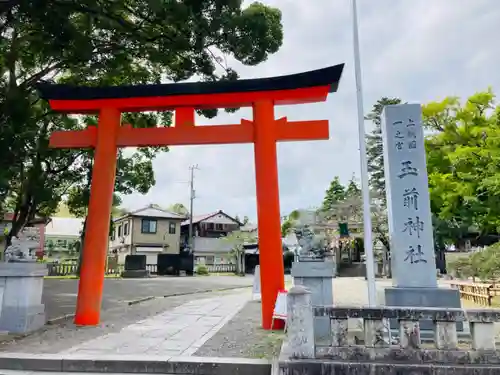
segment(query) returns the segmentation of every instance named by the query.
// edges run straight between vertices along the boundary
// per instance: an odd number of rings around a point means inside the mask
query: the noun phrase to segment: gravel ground
[[[0,343],[0,352],[35,353],[57,353],[83,342],[108,334],[120,331],[124,327],[184,304],[196,298],[208,298],[229,293],[234,293],[234,290],[225,292],[202,293],[173,297],[164,298],[162,297],[130,306],[126,305],[113,308],[103,311],[101,317],[101,324],[96,327],[76,327],[71,320],[55,325],[46,326],[44,329],[25,337],[20,338],[7,342]]]
[[[281,347],[281,343],[284,336],[283,332],[279,331],[266,331],[261,328],[261,303],[253,301],[247,304],[240,312],[198,350],[194,355],[201,356],[230,357],[257,358],[272,358],[278,355]],[[361,306],[367,304],[367,288],[366,281],[361,278],[338,278],[334,280],[334,303],[339,304]],[[349,329],[358,329],[359,323],[355,319],[349,322]],[[377,286],[385,286],[391,283],[386,281],[379,281]]]
[[[226,357],[259,358],[271,359],[279,354],[284,333],[281,331],[266,331],[261,328],[261,303],[256,301],[251,301],[231,320],[198,350],[194,355],[199,356]]]

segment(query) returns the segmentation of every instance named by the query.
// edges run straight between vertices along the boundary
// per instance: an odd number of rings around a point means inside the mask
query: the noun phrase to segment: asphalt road
[[[152,296],[157,297],[169,296],[192,293],[198,293],[218,289],[251,286],[253,281],[253,276],[242,277],[234,276],[212,276],[200,277],[163,277],[144,279],[105,279],[102,307],[105,310],[129,304],[129,302]],[[75,308],[78,289],[78,279],[44,279],[44,301],[46,309],[47,319],[54,319],[75,312]]]

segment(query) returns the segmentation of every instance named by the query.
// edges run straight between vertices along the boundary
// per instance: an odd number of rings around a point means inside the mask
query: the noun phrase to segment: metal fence
[[[77,275],[78,266],[77,262],[67,262],[63,263],[46,263],[48,271],[48,276],[72,276]],[[213,273],[232,273],[236,272],[236,264],[216,264],[214,265],[206,265],[208,272]],[[124,269],[124,265],[121,264],[116,267],[106,269],[106,275],[120,275]],[[146,264],[146,270],[151,274],[157,274],[157,264]]]
[[[234,264],[213,264],[211,265],[205,265],[209,273],[232,273],[236,272],[236,265]]]
[[[78,266],[77,262],[66,262],[64,263],[47,263],[48,276],[72,276],[77,275]],[[119,265],[116,267],[110,267],[104,272],[108,275],[120,275],[123,271],[123,265]]]

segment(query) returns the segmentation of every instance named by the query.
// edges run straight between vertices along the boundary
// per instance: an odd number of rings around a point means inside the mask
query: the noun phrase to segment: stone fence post
[[[311,297],[311,293],[308,289],[301,285],[297,285],[292,287],[289,291],[287,297],[287,325],[288,349],[290,358],[296,358],[311,359],[315,358],[314,325],[314,318]]]

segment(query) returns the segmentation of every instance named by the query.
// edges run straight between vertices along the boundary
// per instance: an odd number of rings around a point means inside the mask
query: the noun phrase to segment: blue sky
[[[358,0],[360,43],[363,80],[365,113],[369,111],[374,102],[382,96],[395,96],[409,102],[424,103],[451,95],[465,98],[490,86],[497,90],[500,86],[500,53],[496,47],[497,37],[500,33],[500,1],[496,0]],[[230,65],[238,70],[242,78],[248,78],[281,75],[310,70],[340,63],[346,64],[338,92],[331,94],[327,102],[309,105],[277,107],[276,117],[286,116],[291,120],[326,119],[330,120],[330,141],[281,143],[278,148],[281,211],[285,215],[294,209],[318,206],[330,181],[337,175],[346,183],[354,173],[358,178],[360,173],[352,42],[351,8],[350,0],[268,0],[263,2],[280,8],[283,14],[284,42],[281,50],[258,67],[246,67],[230,61]],[[221,209],[229,214],[256,218],[255,175],[252,145],[171,147],[170,152],[159,155],[154,162],[157,184],[147,195],[134,194],[124,198],[123,206],[132,209],[154,203],[165,206],[178,202],[189,205],[189,165],[200,165],[195,177],[196,200],[193,213],[202,214]],[[198,123],[209,124],[238,123],[241,118],[251,119],[250,110],[241,110],[234,114],[222,114],[212,120],[198,118]],[[372,124],[366,122],[367,130]]]

